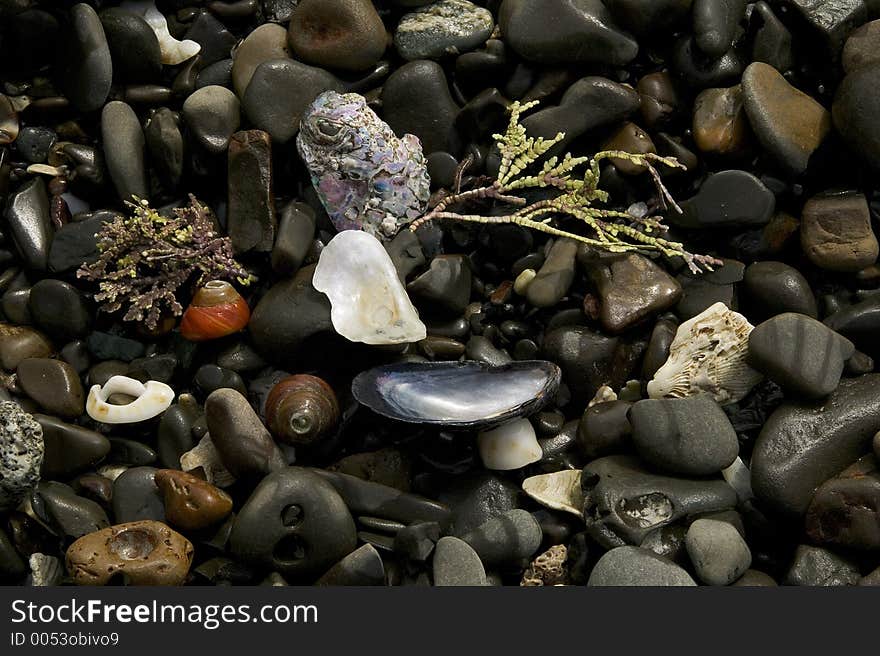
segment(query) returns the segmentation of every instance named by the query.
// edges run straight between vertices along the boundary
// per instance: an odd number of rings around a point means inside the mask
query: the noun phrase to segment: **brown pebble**
[[[52,351],[52,346],[48,339],[41,333],[31,328],[4,323],[0,323],[0,366],[9,371],[15,370],[21,361],[27,358],[41,358],[49,356]]]
[[[806,256],[818,267],[832,271],[855,272],[874,263],[878,256],[878,242],[873,232],[868,204],[863,194],[854,192],[820,194],[808,200],[803,209],[801,228],[801,245]]]
[[[163,497],[166,518],[170,524],[183,530],[198,530],[215,524],[228,516],[232,509],[233,501],[227,493],[204,480],[187,472],[169,469],[163,469],[155,472],[154,479]]]
[[[66,554],[66,564],[73,581],[76,585],[106,585],[118,577],[128,584],[138,586],[175,586],[184,583],[191,566],[194,552],[193,545],[184,537],[163,523],[152,520],[142,520],[113,526],[82,536],[69,547]]]
[[[78,374],[66,361],[44,358],[28,358],[21,361],[17,368],[18,381],[25,393],[49,413],[65,418],[76,418],[84,412],[85,393]]]
[[[655,145],[647,133],[634,123],[628,122],[622,126],[608,139],[602,145],[602,151],[616,150],[634,154],[656,153]],[[638,175],[646,171],[645,166],[620,158],[612,158],[611,161],[621,174],[628,175]]]
[[[744,154],[752,140],[751,128],[743,107],[741,87],[738,85],[727,89],[706,89],[698,95],[694,103],[693,124],[693,135],[695,143],[701,151],[722,156],[734,156]]]

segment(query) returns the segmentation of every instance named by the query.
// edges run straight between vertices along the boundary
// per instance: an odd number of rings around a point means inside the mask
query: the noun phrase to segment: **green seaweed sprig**
[[[490,184],[461,192],[458,180],[453,192],[445,196],[428,212],[410,224],[412,232],[429,221],[444,219],[487,224],[516,224],[555,236],[569,238],[611,253],[634,252],[654,252],[670,257],[681,257],[695,274],[722,263],[711,256],[694,254],[687,251],[683,244],[659,236],[667,230],[658,216],[637,217],[625,212],[599,207],[608,201],[608,193],[599,188],[601,161],[612,159],[622,159],[643,167],[649,172],[657,188],[662,206],[681,211],[662,181],[655,164],[661,164],[671,168],[685,168],[677,159],[650,153],[630,153],[617,150],[600,152],[590,157],[574,157],[568,152],[561,158],[553,156],[545,160],[538,170],[536,164],[555,145],[565,138],[561,132],[551,139],[528,136],[520,121],[521,114],[537,105],[537,101],[522,103],[516,101],[509,106],[510,119],[505,133],[493,135],[501,157],[497,178]],[[449,211],[454,207],[485,199],[493,200],[511,206],[511,212],[496,216]],[[552,221],[560,216],[569,216],[584,222],[592,231],[591,237],[555,228]],[[530,203],[517,194],[524,189],[552,188],[560,191],[556,196]],[[576,169],[585,166],[582,177],[575,177]]]

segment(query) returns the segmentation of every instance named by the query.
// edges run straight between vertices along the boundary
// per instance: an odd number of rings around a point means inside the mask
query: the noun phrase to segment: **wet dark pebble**
[[[516,585],[563,545],[569,554],[560,581],[575,585],[868,585],[877,583],[880,432],[876,373],[880,319],[876,172],[880,165],[877,93],[880,4],[858,0],[763,2],[736,0],[440,0],[159,1],[173,38],[198,42],[199,54],[169,65],[154,31],[130,4],[16,1],[0,3],[0,415],[0,582],[28,585],[31,556],[87,558],[124,522],[169,542],[141,571],[100,579],[99,583],[390,585]],[[430,179],[431,207],[455,190],[490,184],[503,162],[492,134],[503,133],[510,104],[541,101],[519,119],[528,137],[558,140],[540,162],[609,149],[678,158],[685,168],[655,167],[682,212],[657,193],[645,166],[614,155],[597,164],[598,191],[581,163],[570,179],[586,182],[596,214],[533,217],[588,238],[621,236],[614,225],[597,234],[589,224],[622,223],[716,259],[711,272],[694,273],[680,256],[647,248],[618,253],[498,219],[516,209],[488,197],[443,208],[488,218],[484,224],[439,219],[381,240],[426,332],[410,344],[367,346],[337,335],[328,297],[312,285],[316,267],[334,234],[333,206],[390,189],[405,196],[396,162],[381,162],[388,179],[371,177],[354,155],[367,135],[357,117],[300,125],[314,99],[329,91],[359,93],[408,148],[420,147]],[[474,434],[394,421],[357,405],[350,392],[354,376],[381,363],[474,360],[492,367],[535,358],[560,367],[562,382],[530,415],[525,440],[541,459],[515,471],[486,470]],[[149,276],[89,279],[83,267],[127,265],[109,250],[122,237],[113,229],[136,195],[167,218],[192,195],[205,204],[216,235],[205,247],[222,260],[233,257],[254,276],[248,282],[188,253],[155,253],[147,236],[131,252],[152,262]],[[674,341],[679,326],[719,301],[751,324],[733,338],[704,326],[698,341],[734,349],[697,374],[704,388],[740,375],[745,362],[765,378],[738,402],[721,406],[708,395],[649,399],[647,385],[670,357],[687,359]],[[277,380],[303,373],[322,378],[338,405],[322,436],[291,448],[268,428],[266,396]],[[170,385],[175,397],[159,415],[131,424],[97,423],[86,410],[88,391],[114,376]],[[227,321],[224,305],[196,305],[193,295],[212,278],[229,279],[252,314],[244,329],[196,343],[178,316],[187,309]],[[179,276],[155,325],[125,317],[129,299],[107,312],[115,288],[167,275],[186,258],[197,268]],[[329,143],[344,134],[346,157],[332,163],[349,188],[308,170],[297,143],[319,138]],[[554,475],[563,499],[537,500],[524,493],[523,480]],[[550,175],[535,189],[512,190],[530,203],[549,200],[560,182]],[[326,410],[310,393],[289,400],[303,422]],[[84,582],[79,568],[56,582]],[[374,165],[393,148],[370,149]],[[486,391],[459,394],[462,407]],[[114,393],[110,404],[131,403],[134,397]],[[653,216],[672,226],[666,233],[652,226]],[[189,224],[172,237],[186,241]]]

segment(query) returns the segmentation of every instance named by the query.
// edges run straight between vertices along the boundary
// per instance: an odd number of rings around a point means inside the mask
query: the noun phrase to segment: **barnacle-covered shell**
[[[418,342],[426,337],[426,329],[399,278],[395,267],[386,250],[376,238],[365,232],[347,230],[336,235],[321,252],[313,277],[313,287],[328,296],[331,304],[331,321],[336,332],[351,341],[369,344],[392,344]]]
[[[267,424],[274,437],[286,443],[297,445],[309,445],[334,429],[338,422],[340,411],[337,398],[331,387],[323,379],[311,375],[303,374],[290,376],[281,380],[271,389],[267,397],[265,411]]]
[[[461,429],[484,429],[536,411],[553,399],[560,383],[561,372],[558,366],[548,361],[517,361],[503,366],[493,366],[473,361],[461,362],[415,362],[384,365],[361,373],[353,381],[352,392],[359,402],[381,415],[404,422],[428,424]]]
[[[250,310],[246,301],[229,282],[218,280],[213,280],[208,282],[196,292],[190,305],[185,312],[181,321],[180,330],[183,337],[191,341],[203,341],[223,337],[239,331],[248,324],[250,317]]]
[[[568,553],[566,545],[554,545],[538,556],[524,572],[520,586],[551,586],[566,585],[569,579],[566,564]]]
[[[429,196],[429,178],[420,142],[414,135],[406,134],[401,138],[368,107],[363,96],[354,93],[340,94],[334,91],[327,91],[318,96],[303,116],[297,140],[298,151],[309,170],[314,187],[337,231],[362,230],[381,238],[393,237],[402,227],[420,216],[425,210]]]
[[[723,405],[739,401],[764,377],[747,364],[748,338],[753,327],[744,316],[728,308],[719,301],[691,319],[681,324],[671,345],[668,359],[646,386],[650,398],[674,397],[679,398],[706,392],[712,395],[716,402]]]

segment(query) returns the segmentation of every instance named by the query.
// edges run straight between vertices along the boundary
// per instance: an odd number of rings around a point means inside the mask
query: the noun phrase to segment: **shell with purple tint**
[[[309,170],[314,187],[335,227],[339,230],[363,230],[381,239],[391,238],[403,227],[423,214],[429,197],[429,178],[419,139],[409,133],[400,138],[367,105],[363,96],[354,93],[340,94],[334,91],[327,91],[318,96],[303,116],[297,140],[298,151]]]
[[[499,367],[473,361],[457,362],[402,363],[380,366],[361,373],[353,380],[352,393],[358,401],[380,415],[405,422],[435,425],[461,429],[484,429],[535,412],[553,399],[560,384],[561,373],[559,367],[548,361],[516,361]]]

